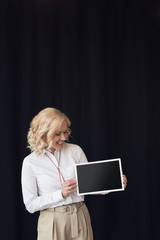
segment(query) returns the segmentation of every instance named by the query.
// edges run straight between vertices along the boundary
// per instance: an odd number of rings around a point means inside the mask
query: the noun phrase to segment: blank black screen
[[[88,192],[104,191],[118,189],[122,189],[121,177],[120,173],[119,162],[118,160],[116,161],[111,161],[94,164],[77,165],[77,173],[79,192],[81,194]]]

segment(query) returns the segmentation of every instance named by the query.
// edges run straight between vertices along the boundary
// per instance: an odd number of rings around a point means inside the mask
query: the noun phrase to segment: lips
[[[57,142],[57,144],[61,145],[65,142]]]

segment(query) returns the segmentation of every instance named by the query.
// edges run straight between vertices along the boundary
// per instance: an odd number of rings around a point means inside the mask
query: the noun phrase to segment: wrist
[[[64,199],[65,197],[63,193],[63,191],[61,191],[61,194]]]

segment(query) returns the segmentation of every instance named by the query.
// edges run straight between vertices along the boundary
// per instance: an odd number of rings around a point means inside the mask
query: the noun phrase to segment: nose
[[[65,141],[66,139],[66,137],[64,133],[62,133],[61,138],[62,141]]]

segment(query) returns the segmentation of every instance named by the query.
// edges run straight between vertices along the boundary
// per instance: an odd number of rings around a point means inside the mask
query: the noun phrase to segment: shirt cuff
[[[64,199],[62,195],[62,190],[58,190],[57,192],[56,190],[56,195],[55,197],[55,193],[54,191],[52,195],[53,197],[55,202],[59,202],[64,200]]]

